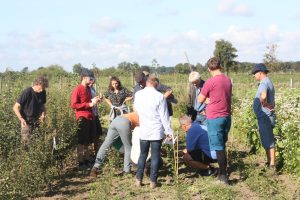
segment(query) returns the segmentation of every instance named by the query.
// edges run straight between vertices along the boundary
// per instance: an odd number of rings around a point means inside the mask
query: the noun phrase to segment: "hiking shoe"
[[[157,187],[157,183],[155,182],[150,181],[150,188],[153,189]]]
[[[219,174],[218,178],[218,182],[219,181],[224,184],[229,185],[228,176],[225,174]]]
[[[138,179],[135,180],[135,184],[137,187],[141,187],[142,185],[142,181]]]
[[[93,167],[90,173],[90,176],[94,178],[97,178],[98,169],[95,167]]]

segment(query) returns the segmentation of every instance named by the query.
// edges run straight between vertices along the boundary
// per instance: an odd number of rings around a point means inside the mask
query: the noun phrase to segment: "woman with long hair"
[[[117,116],[126,113],[128,113],[128,109],[125,103],[133,98],[133,93],[124,87],[122,86],[121,81],[116,77],[114,76],[110,78],[108,89],[104,94],[105,99],[107,103],[110,107],[111,108],[110,117],[110,121],[111,121]]]

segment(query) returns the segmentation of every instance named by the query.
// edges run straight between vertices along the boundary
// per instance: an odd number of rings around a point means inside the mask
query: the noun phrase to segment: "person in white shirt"
[[[147,79],[146,85],[145,89],[138,91],[135,95],[134,108],[139,115],[140,125],[140,149],[141,153],[138,162],[138,167],[136,175],[136,186],[141,186],[143,177],[146,160],[149,150],[151,145],[151,159],[150,182],[150,186],[153,190],[157,185],[157,181],[160,156],[160,152],[163,138],[166,134],[168,140],[173,139],[173,132],[170,126],[170,120],[166,100],[162,94],[155,89],[158,84],[158,79],[154,75],[150,75]]]

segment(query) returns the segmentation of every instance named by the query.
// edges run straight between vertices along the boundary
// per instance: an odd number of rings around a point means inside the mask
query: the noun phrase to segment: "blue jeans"
[[[151,141],[147,140],[140,140],[140,156],[138,162],[138,168],[136,174],[136,179],[141,180],[143,179],[144,169],[146,162],[146,161],[150,146],[151,144],[151,158],[150,177],[150,181],[153,182],[157,182],[158,173],[160,161],[161,160],[160,156],[160,152],[162,143],[162,140],[155,140]]]

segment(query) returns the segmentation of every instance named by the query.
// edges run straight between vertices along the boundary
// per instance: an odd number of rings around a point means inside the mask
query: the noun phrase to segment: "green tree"
[[[29,72],[29,68],[28,67],[24,67],[21,71],[21,73],[28,73]]]
[[[131,66],[133,71],[138,71],[140,68],[140,64],[139,66],[138,62],[133,62]]]
[[[188,74],[190,71],[190,65],[191,64],[187,63],[182,64],[184,63],[180,63],[176,65],[175,68],[175,72],[183,74]]]
[[[276,44],[270,44],[265,48],[267,48],[267,52],[264,55],[263,63],[264,61],[264,63],[270,70],[275,71],[279,71],[280,69],[280,63],[277,58],[276,56],[276,52],[278,45]]]
[[[153,58],[152,61],[152,65],[151,66],[156,69],[157,68],[160,66],[156,58]]]
[[[72,68],[73,68],[73,73],[77,74],[81,74],[82,69],[83,67],[81,63],[76,63],[78,64],[74,64]]]
[[[223,39],[215,41],[215,45],[214,56],[220,59],[221,63],[221,64],[225,69],[227,74],[229,74],[229,70],[235,63],[234,59],[238,56],[236,55],[237,49],[233,47],[233,45],[228,41],[226,41]]]
[[[132,70],[132,64],[129,62],[124,61],[120,63],[119,63],[117,68],[127,72]]]

